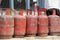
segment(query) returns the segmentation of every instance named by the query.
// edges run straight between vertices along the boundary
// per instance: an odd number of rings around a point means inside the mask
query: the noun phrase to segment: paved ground
[[[6,39],[0,39],[1,40],[60,40],[60,36],[48,36],[46,37],[28,37],[22,38],[18,38]]]

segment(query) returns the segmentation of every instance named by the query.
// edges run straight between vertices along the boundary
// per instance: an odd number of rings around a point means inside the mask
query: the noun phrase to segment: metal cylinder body
[[[30,15],[30,17],[28,14],[27,19],[27,36],[35,36],[37,33],[37,16]]]
[[[23,37],[25,35],[26,31],[26,18],[25,17],[20,15],[16,15],[15,17],[14,15],[14,22],[15,26],[13,27],[15,28],[14,31],[15,29],[14,33],[15,31],[14,36],[17,37]]]
[[[39,16],[38,17],[38,35],[41,36],[47,36],[49,32],[48,25],[48,17],[45,15],[41,15]]]

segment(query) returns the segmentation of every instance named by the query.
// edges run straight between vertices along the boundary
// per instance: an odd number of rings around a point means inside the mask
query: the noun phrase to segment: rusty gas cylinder
[[[56,11],[54,9],[53,11],[53,15],[50,15],[49,18],[49,25],[50,31],[50,35],[59,35],[60,30],[59,23],[59,16],[56,15]]]
[[[42,12],[44,11],[44,12],[48,9],[44,8],[40,8],[38,11],[38,17],[41,13]]]
[[[33,15],[27,15],[27,36],[36,36],[37,32],[37,16]],[[30,14],[29,12],[28,14]]]
[[[24,37],[24,36],[26,32],[26,17],[21,15],[15,15],[14,17],[14,21],[15,27],[14,25],[15,31],[14,32],[14,36],[18,38],[20,37]],[[21,14],[23,14],[22,12]]]
[[[12,38],[12,37],[14,33],[14,20],[13,16],[9,15],[8,16],[9,12],[8,10],[5,14],[8,12],[8,14],[6,15],[1,15],[0,18],[0,38]],[[3,14],[3,13],[2,12],[2,14]]]
[[[48,26],[48,18],[45,14],[44,12],[39,13],[42,15],[38,16],[38,36],[47,36],[49,31]]]

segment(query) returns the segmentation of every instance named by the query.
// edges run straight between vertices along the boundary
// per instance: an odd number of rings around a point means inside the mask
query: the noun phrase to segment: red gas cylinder
[[[21,8],[19,14],[23,16],[24,10],[22,9]]]
[[[39,13],[42,15],[38,16],[38,35],[41,36],[47,36],[49,32],[48,25],[48,18],[44,12]]]
[[[44,12],[48,9],[44,8],[40,8],[38,11],[38,15],[39,17],[40,13],[44,11]]]
[[[12,38],[13,34],[14,34],[14,18],[11,15],[2,15],[0,16],[0,38]],[[3,12],[2,14],[4,14]],[[8,14],[9,14],[9,11]],[[7,13],[7,12],[6,12]]]
[[[27,10],[26,14],[27,12],[27,16],[29,11],[30,15],[32,15],[32,10],[30,9],[31,10]]]
[[[36,36],[37,32],[37,16],[33,15],[27,15],[27,36]]]
[[[53,15],[50,15],[49,18],[49,24],[50,28],[49,26],[50,30],[50,34],[53,35],[59,35],[60,29],[60,28],[59,24],[60,26],[59,21],[59,16],[56,15],[56,11],[54,9],[53,11]]]
[[[10,15],[10,9],[7,8],[6,11],[6,15]]]
[[[59,18],[59,29],[60,27],[60,16]],[[59,31],[59,35],[60,37],[60,33]]]
[[[14,36],[19,38],[20,37],[24,37],[24,36],[26,32],[26,17],[25,17],[21,15],[15,15],[14,17],[14,21],[15,27],[14,25],[15,31],[14,32]],[[22,12],[21,14],[23,14]]]

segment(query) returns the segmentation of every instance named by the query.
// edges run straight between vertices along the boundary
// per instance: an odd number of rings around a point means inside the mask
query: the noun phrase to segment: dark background
[[[14,5],[15,9],[19,9],[18,8],[22,9],[26,9],[25,2],[25,0],[21,0],[23,1],[21,3],[16,0],[14,0]],[[9,8],[9,0],[2,0],[1,5],[2,8]],[[33,0],[29,0],[31,1],[30,6],[33,6],[34,2],[33,4]]]

